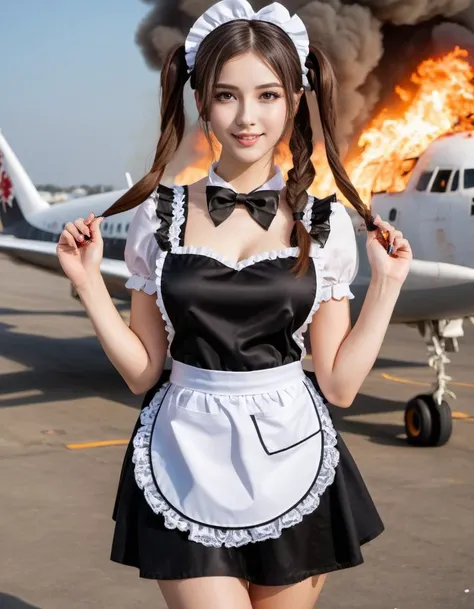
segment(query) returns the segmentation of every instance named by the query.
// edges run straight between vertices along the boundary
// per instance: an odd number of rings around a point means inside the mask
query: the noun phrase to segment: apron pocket
[[[292,405],[282,407],[274,414],[258,414],[250,415],[260,442],[265,452],[269,455],[277,454],[291,449],[301,444],[321,432],[321,424],[316,405],[308,391],[306,399],[298,400]]]

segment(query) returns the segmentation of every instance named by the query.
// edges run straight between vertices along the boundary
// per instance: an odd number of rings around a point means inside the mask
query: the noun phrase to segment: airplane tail
[[[3,136],[0,131],[0,219],[4,229],[49,208],[49,204],[42,199],[25,170]]]

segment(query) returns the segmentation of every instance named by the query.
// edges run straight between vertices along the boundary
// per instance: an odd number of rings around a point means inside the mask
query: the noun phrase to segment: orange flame
[[[428,59],[422,62],[410,79],[416,88],[414,93],[397,86],[395,92],[405,104],[405,110],[399,118],[389,116],[388,110],[384,109],[368,126],[359,139],[356,155],[347,166],[347,171],[363,199],[369,201],[371,192],[383,190],[394,192],[404,189],[409,178],[410,170],[421,153],[438,137],[455,132],[474,130],[473,120],[474,114],[474,72],[467,60],[468,52],[457,47],[453,51],[438,59]],[[413,163],[407,163],[411,158]]]
[[[372,192],[381,191],[395,192],[405,189],[410,173],[419,155],[438,137],[456,132],[474,130],[474,71],[467,60],[468,52],[458,47],[438,59],[431,58],[422,62],[409,79],[414,86],[413,91],[397,86],[394,91],[404,106],[400,116],[392,116],[386,107],[367,126],[350,155],[351,160],[345,163],[347,172],[363,200],[369,204]],[[332,174],[329,170],[322,145],[316,145],[312,157],[318,175],[308,191],[317,196],[324,196],[337,190]],[[201,154],[198,162],[191,167],[187,167],[177,176],[176,183],[190,183],[207,175],[211,156],[203,134],[197,146]],[[281,167],[284,177],[293,164],[287,144],[279,146],[274,161]],[[219,142],[215,142],[216,155],[220,148]]]

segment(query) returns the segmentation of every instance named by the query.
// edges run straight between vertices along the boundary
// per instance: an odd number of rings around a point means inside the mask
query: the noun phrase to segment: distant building
[[[72,190],[69,194],[70,198],[78,198],[87,196],[90,193],[85,188],[81,187],[77,187]]]
[[[86,197],[90,195],[112,191],[113,187],[109,185],[96,185],[92,186],[86,185],[67,187],[59,187],[54,184],[43,184],[41,185],[37,185],[38,192],[43,200],[51,204],[67,201],[69,199],[76,199]]]
[[[37,193],[47,202],[51,204],[63,202],[69,199],[69,193],[65,192],[58,192],[52,193],[48,191],[41,190]]]

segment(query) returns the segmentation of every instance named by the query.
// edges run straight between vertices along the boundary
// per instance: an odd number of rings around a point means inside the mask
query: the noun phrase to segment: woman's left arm
[[[372,276],[362,308],[356,323],[351,330],[349,302],[347,298],[322,302],[310,325],[310,335],[314,370],[321,390],[328,401],[334,405],[344,407],[350,406],[377,358],[402,286],[407,276],[412,255],[409,243],[402,234],[377,216],[374,223],[378,226],[378,231],[368,232],[367,239],[367,252],[372,272]],[[384,231],[389,233],[388,239],[393,248],[392,255],[388,255],[381,236]]]

